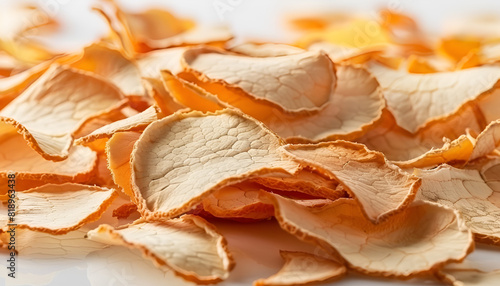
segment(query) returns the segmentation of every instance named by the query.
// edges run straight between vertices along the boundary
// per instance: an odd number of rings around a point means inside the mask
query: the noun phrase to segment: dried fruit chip
[[[279,196],[263,193],[264,202],[272,202],[275,206],[275,216],[283,229],[303,240],[316,243],[328,250],[334,255],[344,259],[348,267],[367,274],[403,278],[408,278],[418,274],[431,271],[448,262],[455,261],[460,261],[473,250],[474,245],[471,233],[459,219],[456,213],[450,209],[430,203],[419,201],[414,202],[403,212],[393,215],[383,222],[376,225],[365,218],[361,209],[354,199],[339,199],[326,206],[318,209],[305,207]]]
[[[388,112],[384,112],[379,124],[370,130],[361,137],[356,139],[356,141],[365,144],[368,148],[382,152],[390,160],[403,167],[423,167],[430,166],[452,160],[464,161],[468,158],[472,149],[472,142],[463,136],[467,131],[480,133],[484,126],[482,120],[476,119],[475,107],[469,105],[464,108],[462,113],[441,122],[435,122],[417,134],[411,134],[397,125],[393,116]]]
[[[500,244],[500,186],[498,183],[500,180],[500,162],[497,158],[488,161],[480,170],[470,169],[460,169],[454,168],[448,165],[443,165],[431,170],[416,170],[415,174],[422,178],[422,186],[417,196],[422,199],[435,202],[458,210],[462,215],[466,225],[471,229],[477,239],[484,242],[496,244]]]
[[[457,164],[466,162],[470,159],[470,155],[474,149],[474,145],[470,138],[464,135],[452,141],[446,140],[441,148],[432,148],[416,158],[404,161],[398,161],[392,162],[402,168],[420,168],[433,167],[443,163],[448,163],[452,162]],[[424,146],[418,146],[424,148],[424,152],[426,150]]]
[[[181,64],[182,56],[187,49],[188,48],[178,47],[179,48],[174,48],[158,50],[153,51],[139,56],[137,62],[141,72],[142,76],[148,78],[153,78],[159,80],[162,78],[161,71],[166,70],[170,71],[172,74],[176,75],[184,70]]]
[[[295,46],[267,43],[249,43],[227,49],[225,44],[233,37],[226,27],[199,27],[158,8],[135,14],[123,11],[114,0],[105,0],[97,10],[107,21],[112,33],[79,53],[56,56],[31,36],[57,25],[46,13],[33,7],[0,11],[0,70],[0,184],[8,185],[8,174],[16,172],[18,241],[16,248],[21,254],[50,259],[62,257],[81,258],[105,245],[83,240],[81,226],[99,218],[118,194],[111,189],[120,187],[129,197],[112,207],[114,216],[130,220],[131,212],[143,217],[132,224],[115,228],[105,224],[88,233],[91,238],[110,244],[123,245],[151,259],[159,269],[156,274],[172,283],[183,283],[168,278],[172,271],[185,279],[204,284],[225,280],[234,264],[223,237],[208,223],[196,214],[248,222],[275,217],[284,230],[327,251],[321,258],[308,253],[282,252],[286,265],[274,276],[256,281],[254,285],[289,285],[312,283],[342,276],[348,268],[366,274],[406,279],[423,274],[433,274],[442,282],[457,285],[490,285],[500,278],[497,270],[487,274],[461,263],[457,268],[447,262],[462,261],[473,248],[474,240],[500,246],[500,149],[500,83],[498,18],[484,17],[438,40],[429,38],[410,17],[385,9],[378,18],[343,14],[328,14],[295,20],[294,25],[305,33]],[[9,240],[7,215],[0,215],[0,250],[6,250]],[[9,197],[0,191],[0,201]],[[105,283],[93,276],[93,283]],[[108,222],[119,223],[110,216]]]
[[[125,104],[122,94],[113,86],[104,81],[89,74],[65,67],[56,65],[52,67],[41,77],[19,96],[0,111],[0,120],[14,125],[30,144],[30,146],[45,158],[51,160],[62,160],[67,158],[69,149],[72,143],[72,134],[76,132],[84,122],[93,117],[118,109]]]
[[[147,52],[154,48],[161,48],[162,41],[186,31],[194,26],[191,21],[178,19],[167,11],[159,9],[151,9],[137,14],[127,13],[121,10],[113,0],[108,0],[99,7],[93,9],[101,14],[107,22],[110,28],[112,35],[112,40],[117,41],[125,51],[128,56],[132,56],[137,52]]]
[[[140,212],[144,217],[155,216],[174,217],[184,213],[200,203],[202,199],[217,189],[265,174],[282,173],[296,173],[298,165],[290,160],[285,160],[277,150],[282,141],[261,124],[235,111],[226,110],[212,114],[205,114],[197,112],[175,114],[150,124],[137,142],[131,155],[132,173],[132,185]]]
[[[293,176],[285,175],[277,177],[267,176],[263,176],[250,180],[271,189],[285,191],[292,191],[306,194],[317,197],[322,197],[334,200],[344,195],[344,191],[338,189],[338,182],[315,172],[304,169],[302,169]]]
[[[399,127],[393,125],[391,129],[384,129],[379,126],[379,130],[374,130],[365,134],[365,137],[358,140],[375,149],[381,150],[389,158],[394,160],[393,163],[403,168],[410,168],[414,167],[419,168],[433,167],[443,163],[462,164],[486,155],[492,152],[498,144],[500,139],[497,134],[499,122],[493,120],[475,139],[470,133],[474,133],[473,130],[465,129],[465,118],[456,117],[455,120],[445,123],[444,126],[436,125],[417,136],[410,135],[401,131]],[[468,135],[462,135],[452,141],[446,138],[443,138],[444,143],[439,143],[438,136],[443,135],[440,130],[446,126],[463,126]],[[376,132],[383,133],[377,135]],[[453,138],[456,135],[451,134]]]
[[[145,90],[141,82],[141,75],[138,66],[132,61],[128,59],[119,51],[108,47],[101,43],[102,44],[93,44],[85,48],[80,59],[70,65],[75,68],[92,72],[104,77],[120,88],[125,95],[136,95],[141,96],[145,95]]]
[[[114,110],[109,113],[104,114],[97,117],[93,117],[85,122],[74,135],[75,141],[82,140],[79,138],[85,137],[89,135],[93,132],[102,127],[110,124],[114,122],[119,121],[125,119],[130,116],[136,115],[138,112],[130,107],[126,106],[120,110]]]
[[[492,90],[496,89],[497,82],[500,78],[500,68],[495,66],[485,66],[453,72],[447,72],[431,74],[409,74],[374,64],[370,66],[370,71],[374,74],[383,89],[389,110],[394,114],[397,124],[411,133],[415,133],[433,121],[440,120],[456,113],[465,103],[476,100],[482,96],[487,96]],[[453,98],[449,98],[448,94],[454,94]]]
[[[24,71],[14,75],[8,76],[10,77],[0,78],[0,111],[10,102],[15,98],[28,86],[44,72],[45,72],[49,65],[46,61],[42,63]]]
[[[143,78],[143,82],[150,97],[154,99],[161,112],[158,115],[159,119],[172,114],[178,111],[189,111],[189,109],[184,106],[177,101],[174,97],[165,90],[163,82],[159,80],[151,78]]]
[[[88,239],[104,243],[121,245],[141,250],[144,256],[152,260],[158,268],[171,269],[178,275],[190,281],[201,283],[212,283],[220,281],[228,277],[229,271],[233,268],[234,264],[230,253],[228,252],[225,239],[216,231],[214,226],[199,217],[191,215],[185,215],[179,218],[163,221],[146,221],[140,220],[126,226],[115,228],[108,225],[102,225],[88,233]]]
[[[104,151],[99,151],[98,154],[98,163],[96,173],[94,177],[90,180],[86,182],[87,184],[92,185],[98,185],[102,187],[117,189],[119,187],[114,183],[113,178],[113,176],[111,172],[108,168],[108,162],[107,157]],[[107,144],[105,143],[101,143],[105,146]],[[108,139],[103,139],[106,140]]]
[[[64,234],[77,229],[87,223],[97,220],[116,197],[116,192],[112,189],[69,183],[58,185],[49,184],[22,192],[17,192],[17,209],[15,220],[18,228],[27,228],[33,230],[55,234]],[[2,220],[1,225],[7,226],[7,220]]]
[[[471,153],[469,160],[473,160],[487,155],[492,152],[497,148],[500,143],[500,119],[492,122],[479,134],[474,143],[474,149]]]
[[[260,279],[254,282],[254,286],[289,285],[304,285],[316,282],[322,282],[334,279],[338,279],[345,275],[347,271],[345,266],[337,262],[316,256],[312,254],[300,252],[280,251],[281,255],[285,261],[285,264],[279,272],[265,279]]]
[[[344,186],[346,191],[360,203],[363,211],[370,220],[377,223],[386,217],[402,210],[412,201],[421,183],[417,177],[409,175],[387,161],[382,153],[368,150],[364,145],[345,141],[335,141],[313,145],[287,145],[283,147],[292,158],[301,164],[308,166],[337,181]]]
[[[81,146],[76,146],[70,150],[67,160],[59,162],[54,162],[46,160],[29,147],[28,143],[18,134],[16,133],[14,128],[1,122],[0,126],[5,134],[0,135],[0,182],[7,186],[8,173],[12,172],[16,173],[16,190],[20,191],[47,183],[55,183],[70,182],[83,183],[92,177],[97,164],[97,154],[88,148]],[[10,133],[5,132],[7,129],[12,129]]]
[[[365,69],[352,66],[337,66],[337,87],[326,106],[316,114],[305,117],[284,115],[275,111],[273,115],[265,118],[249,114],[262,121],[281,136],[287,138],[290,142],[299,141],[311,141],[316,142],[337,139],[349,139],[358,137],[366,132],[373,127],[375,123],[379,121],[385,106],[385,102],[379,86],[376,80]]]
[[[121,187],[124,193],[133,199],[134,196],[131,185],[131,168],[130,166],[131,154],[135,143],[139,138],[141,134],[136,132],[120,132],[113,135],[106,145],[106,153],[108,161],[108,167],[112,174],[113,180],[117,185]]]
[[[259,191],[261,188],[257,185],[246,182],[225,187],[214,192],[203,200],[203,209],[212,215],[221,218],[244,219],[258,220],[263,219],[268,219],[272,217],[274,213],[274,209],[272,205],[262,203],[259,199]]]
[[[88,135],[77,139],[74,143],[77,144],[83,144],[104,138],[110,138],[114,134],[118,132],[133,131],[141,131],[145,128],[151,123],[158,119],[158,112],[154,106],[152,106],[142,112],[132,116],[103,126],[95,130]]]
[[[304,200],[294,199],[294,202],[300,205],[310,208],[321,208],[330,205],[333,201],[334,200],[326,199],[306,199]]]
[[[272,106],[286,112],[316,111],[328,101],[336,83],[335,73],[333,65],[327,56],[320,52],[306,52],[283,56],[258,58],[238,55],[234,55],[213,49],[199,48],[186,51],[183,56],[184,63],[189,72],[193,73],[201,80],[210,82],[227,87],[234,93],[241,97],[249,97],[261,103],[268,103]]]
[[[136,50],[135,43],[130,32],[129,27],[126,26],[121,19],[123,16],[118,8],[112,1],[101,2],[102,5],[91,8],[96,12],[103,17],[109,27],[110,34],[102,40],[105,42],[109,42],[110,46],[116,47],[117,49],[122,50],[124,54],[128,57],[132,58],[136,55]],[[107,2],[112,4],[103,4]]]
[[[52,30],[59,24],[44,11],[46,10],[33,6],[23,5],[16,7],[4,7],[0,12],[0,49],[10,54],[21,61],[29,63],[38,63],[51,58],[55,56],[33,38],[27,39],[28,34],[33,35],[40,34]]]
[[[375,78],[364,69],[353,66],[337,66],[337,87],[334,92],[330,94],[329,102],[321,110],[309,115],[294,115],[283,112],[266,104],[262,104],[239,96],[232,95],[226,90],[222,90],[212,85],[208,85],[200,81],[195,81],[198,85],[212,92],[222,101],[231,105],[262,122],[279,135],[291,142],[314,142],[338,139],[352,139],[360,136],[373,127],[382,117],[385,104],[381,91]]]

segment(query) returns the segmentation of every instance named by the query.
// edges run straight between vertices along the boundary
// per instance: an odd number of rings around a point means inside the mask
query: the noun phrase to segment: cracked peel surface
[[[375,225],[365,217],[356,201],[349,199],[339,199],[320,208],[307,208],[283,197],[267,195],[263,201],[271,201],[275,206],[275,215],[282,228],[301,239],[307,241],[311,241],[330,251],[334,255],[345,261],[349,267],[365,274],[391,277],[408,278],[423,273],[431,271],[450,261],[462,261],[474,248],[472,235],[453,210],[421,201],[414,202],[404,211],[389,217],[385,221]]]
[[[215,227],[199,217],[192,215],[185,215],[175,219],[160,221],[148,221],[140,220],[124,227],[114,228],[108,225],[102,225],[88,233],[88,238],[101,243],[121,245],[141,250],[144,256],[152,260],[157,267],[170,269],[187,280],[205,284],[218,282],[227,277],[234,264],[231,256],[227,249],[226,241],[220,234],[216,232]]]
[[[87,223],[97,220],[111,203],[117,195],[113,189],[69,183],[59,185],[47,184],[40,187],[17,193],[17,208],[16,219],[17,227],[55,234],[64,234],[77,229]],[[1,220],[3,225],[7,225],[7,221]]]
[[[189,210],[212,192],[225,186],[243,181],[263,174],[278,173],[295,173],[299,165],[289,160],[285,160],[278,151],[282,141],[261,124],[235,111],[225,110],[214,114],[205,114],[198,112],[178,113],[153,123],[146,129],[135,145],[132,154],[132,185],[141,215],[149,216],[174,217]]]
[[[374,222],[378,222],[388,216],[404,209],[413,199],[420,185],[420,180],[416,177],[408,174],[386,160],[383,154],[375,151],[368,150],[364,145],[345,141],[333,141],[314,145],[309,144],[287,145],[283,147],[287,154],[302,165],[309,166],[337,181],[345,187],[347,192],[358,201],[367,217]]]
[[[29,142],[31,147],[48,160],[60,161],[67,158],[73,140],[73,136],[86,121],[92,118],[119,108],[126,102],[119,90],[105,81],[86,73],[58,65],[54,65],[32,85],[0,111],[0,120],[16,127],[18,131]]]
[[[415,173],[422,178],[422,186],[417,196],[422,199],[435,202],[457,210],[462,216],[465,223],[480,241],[493,244],[500,244],[500,161],[497,159],[492,159],[478,169],[460,169],[452,167],[448,165],[444,165],[432,170],[419,170]]]
[[[227,54],[213,50],[196,49],[187,51],[183,58],[187,68],[200,74],[209,81],[219,82],[223,85],[228,85],[242,90],[248,96],[259,101],[269,103],[283,111],[296,112],[307,110],[313,111],[317,110],[327,102],[335,86],[336,80],[333,65],[327,56],[320,52],[306,52],[276,57],[264,57],[260,58],[237,55]]]

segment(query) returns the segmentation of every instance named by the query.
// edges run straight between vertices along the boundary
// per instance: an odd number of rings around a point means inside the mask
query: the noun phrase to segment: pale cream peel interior
[[[368,150],[364,145],[341,140],[310,145],[303,144],[283,146],[286,154],[302,165],[306,165],[335,180],[345,187],[345,190],[359,202],[363,211],[370,220],[376,223],[390,215],[403,210],[413,199],[421,183],[417,177],[408,174],[386,160],[383,154],[375,151]]]
[[[500,66],[484,66],[457,71],[428,74],[411,74],[390,69],[381,65],[372,64],[369,69],[374,75],[383,89],[389,110],[394,114],[397,124],[411,133],[416,133],[427,124],[434,120],[452,115],[466,102],[475,100],[481,95],[495,88],[500,77]],[[450,94],[454,95],[451,99]]]
[[[350,139],[358,137],[374,126],[382,117],[382,112],[385,108],[385,102],[379,85],[375,78],[365,69],[360,67],[345,65],[336,65],[337,83],[335,91],[331,94],[328,103],[318,112],[305,117],[301,116],[294,116],[274,110],[271,114],[264,118],[251,114],[269,126],[269,128],[291,142],[315,142],[338,139]]]
[[[500,144],[500,120],[496,120],[491,122],[478,136],[474,141],[474,148],[470,155],[469,160],[474,160],[485,156],[489,154],[495,150]]]
[[[125,99],[119,90],[105,81],[90,74],[54,64],[50,69],[20,95],[0,111],[0,120],[15,126],[28,142],[32,148],[41,154],[44,158],[57,161],[67,158],[73,140],[72,135],[90,118],[118,109],[126,103]]]
[[[500,160],[496,159],[491,159],[477,170],[475,169],[460,169],[452,167],[448,165],[442,165],[435,169],[429,170],[422,170],[416,169],[415,174],[422,178],[422,185],[417,197],[421,199],[435,202],[457,210],[461,213],[465,223],[472,231],[478,239],[484,242],[500,245]]]
[[[95,186],[90,186],[71,183],[59,184],[61,185],[48,184],[22,192],[17,193],[16,211],[15,221],[18,228],[27,228],[33,230],[55,234],[64,234],[77,229],[89,222],[97,220],[111,203],[117,195],[114,190]],[[0,223],[6,228],[7,221],[4,221]]]
[[[222,188],[214,192],[208,196],[202,201],[203,209],[212,215],[220,218],[243,219],[259,220],[264,219],[269,219],[273,217],[274,211],[273,206],[268,204],[262,203],[259,198],[260,189],[259,185],[254,184],[247,182],[236,184]]]
[[[0,78],[0,110],[16,97],[28,86],[42,74],[46,71],[49,66],[50,62],[43,62],[39,64],[19,73],[6,77]]]
[[[21,135],[17,134],[14,127],[0,122],[0,127],[5,133],[0,136],[0,182],[4,182],[7,186],[7,175],[10,171],[16,173],[16,191],[22,191],[28,188],[41,185],[45,183],[79,182],[81,183],[91,178],[93,175],[97,166],[97,154],[89,148],[81,146],[76,146],[70,149],[67,160],[56,162],[46,160],[31,148]],[[11,129],[11,132],[7,132],[6,129]]]
[[[384,112],[380,123],[355,141],[365,144],[368,148],[382,152],[390,160],[401,166],[406,166],[424,167],[428,165],[443,163],[455,157],[460,160],[467,160],[473,147],[470,140],[463,138],[466,133],[471,132],[478,134],[486,127],[483,116],[477,116],[477,109],[474,104],[465,105],[459,114],[455,114],[442,120],[435,121],[417,134],[412,134],[397,125],[394,116],[389,112]]]
[[[385,101],[378,83],[374,77],[364,68],[350,65],[336,65],[337,85],[330,95],[327,103],[318,111],[300,115],[284,112],[279,108],[275,107],[249,99],[227,90],[221,90],[213,84],[190,78],[188,78],[200,86],[210,91],[222,101],[261,121],[280,136],[292,143],[299,142],[317,142],[338,139],[352,140],[359,137],[374,127],[381,120],[385,106]],[[186,72],[181,74],[185,76]]]
[[[336,85],[336,80],[334,66],[327,56],[320,52],[306,52],[284,56],[260,58],[229,54],[217,50],[203,49],[192,49],[183,54],[183,60],[186,67],[201,74],[206,79],[220,82],[242,90],[248,95],[256,100],[271,103],[274,107],[288,112],[317,111],[327,102]]]
[[[104,77],[118,87],[126,95],[130,95],[145,96],[145,90],[141,82],[141,75],[138,66],[133,60],[127,58],[118,50],[109,47],[102,43],[97,43],[84,48],[80,59],[70,65],[75,68],[89,71]]]
[[[188,49],[184,47],[179,47],[175,48],[172,48],[152,51],[148,53],[142,54],[138,56],[137,62],[142,76],[148,78],[153,78],[159,80],[162,78],[161,73],[162,70],[169,70],[172,74],[176,75],[184,70],[181,64],[182,55]]]
[[[81,137],[75,140],[74,144],[83,144],[104,138],[111,138],[115,134],[119,132],[137,131],[141,131],[151,123],[158,119],[158,112],[155,106],[151,106],[142,112],[138,113],[135,115],[111,123],[103,126],[95,130],[87,136]]]
[[[308,208],[283,197],[263,193],[263,202],[272,202],[275,207],[275,216],[282,228],[302,240],[316,243],[327,250],[336,257],[344,260],[349,268],[366,274],[402,278],[407,278],[437,269],[446,263],[460,261],[466,257],[474,248],[474,242],[470,230],[466,227],[453,210],[431,203],[420,201],[415,201],[404,211],[390,217],[385,221],[376,225],[366,219],[356,201],[351,199],[340,199],[320,208]]]
[[[280,173],[294,174],[299,166],[291,160],[284,159],[277,149],[283,142],[260,123],[235,111],[225,110],[212,114],[205,114],[198,112],[178,113],[157,121],[149,125],[136,143],[131,156],[132,174],[132,185],[139,210],[144,217],[175,217],[198,205],[204,198],[217,189],[265,174]]]
[[[345,195],[344,191],[338,189],[339,183],[332,179],[318,173],[312,170],[302,169],[292,176],[287,175],[277,176],[272,176],[266,175],[250,180],[266,187],[275,190],[299,192],[305,194],[316,197],[321,197],[333,200]]]
[[[228,251],[225,239],[216,231],[214,226],[199,217],[192,215],[185,215],[175,219],[160,221],[152,221],[140,220],[126,226],[115,228],[108,225],[101,225],[96,229],[88,232],[88,238],[101,243],[121,245],[131,248],[136,248],[142,251],[143,255],[153,261],[157,267],[170,269],[187,280],[205,284],[218,282],[228,277],[230,271],[234,265],[231,255]]]

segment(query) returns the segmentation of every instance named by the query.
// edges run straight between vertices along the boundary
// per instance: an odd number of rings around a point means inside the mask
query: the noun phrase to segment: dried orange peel
[[[88,233],[88,238],[101,243],[123,245],[127,247],[139,249],[147,257],[160,267],[165,267],[171,269],[177,274],[188,280],[206,284],[216,282],[226,278],[234,265],[231,254],[227,250],[226,240],[217,232],[213,226],[200,217],[185,215],[180,218],[166,221],[137,221],[132,224],[118,228],[114,228],[108,225],[102,225]]]
[[[23,257],[49,259],[94,259],[88,270],[104,265],[98,274],[90,273],[91,284],[109,284],[113,260],[139,267],[165,283],[212,284],[228,279],[229,284],[241,278],[255,285],[301,285],[341,279],[351,273],[404,280],[422,276],[453,285],[488,285],[498,279],[498,271],[486,272],[462,262],[473,250],[476,242],[500,246],[500,67],[500,19],[475,20],[443,36],[430,36],[410,17],[390,9],[381,10],[378,16],[327,13],[315,16],[302,15],[291,24],[301,36],[294,43],[240,42],[227,27],[196,26],[194,22],[158,8],[140,12],[123,10],[114,0],[102,0],[94,10],[104,17],[110,33],[76,52],[56,54],[36,40],[59,24],[46,13],[33,7],[1,11],[0,24],[0,184],[17,187],[15,196],[0,187],[1,210],[12,208],[15,201],[18,242],[15,250]],[[264,274],[250,271],[229,274],[242,255],[239,248],[243,245],[256,252],[281,253],[285,263]],[[301,249],[266,243],[258,223],[272,225]],[[0,212],[0,252],[9,248],[9,216]],[[214,225],[225,231],[238,231],[226,240]],[[42,17],[35,22],[23,22],[23,18]]]
[[[67,184],[55,185],[49,184],[36,188],[31,189],[17,194],[17,202],[19,210],[16,215],[17,227],[55,234],[64,234],[77,229],[89,222],[97,220],[111,203],[116,196],[114,189],[109,189],[78,184],[66,183]],[[7,219],[6,217],[0,221],[4,231],[7,227]]]
[[[432,271],[449,262],[462,260],[475,248],[471,232],[463,223],[457,214],[452,210],[438,205],[417,201],[410,205],[406,211],[392,216],[385,221],[376,225],[365,218],[359,206],[351,199],[340,199],[320,208],[308,208],[282,197],[263,193],[263,201],[271,203],[275,206],[275,216],[283,229],[293,234],[304,241],[309,241],[317,244],[338,259],[344,260],[348,267],[363,273],[389,277],[408,278],[423,273]]]

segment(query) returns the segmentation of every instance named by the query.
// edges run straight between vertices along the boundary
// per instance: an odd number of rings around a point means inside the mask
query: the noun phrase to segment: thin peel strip
[[[385,222],[375,225],[365,218],[356,202],[351,199],[339,199],[319,209],[307,208],[282,197],[263,193],[263,202],[273,203],[275,207],[275,216],[283,229],[303,240],[317,244],[339,259],[343,259],[348,267],[365,274],[389,277],[409,278],[419,274],[431,271],[446,263],[463,260],[474,248],[474,244],[471,232],[462,222],[456,212],[438,205],[421,201],[416,201],[403,212],[389,217]]]
[[[199,112],[177,113],[149,125],[136,143],[132,155],[132,185],[139,212],[146,217],[174,217],[190,210],[212,192],[225,186],[237,183],[263,174],[282,173],[294,174],[299,166],[291,160],[285,160],[277,150],[283,142],[260,123],[235,111],[226,109],[213,114],[204,114]]]
[[[89,239],[103,243],[120,245],[141,250],[144,256],[152,260],[157,267],[171,269],[178,275],[190,281],[201,283],[214,283],[226,279],[234,265],[231,255],[228,251],[225,239],[218,233],[213,226],[201,218],[193,215],[184,215],[177,219],[161,221],[148,221],[140,220],[126,226],[115,228],[108,225],[101,225],[87,234]]]
[[[69,183],[58,185],[48,184],[40,187],[17,193],[17,209],[15,220],[18,228],[27,228],[33,230],[55,234],[64,234],[77,229],[89,222],[95,221],[101,216],[117,195],[113,189],[108,189],[95,186],[91,186]],[[1,225],[7,226],[7,221],[2,220]]]

